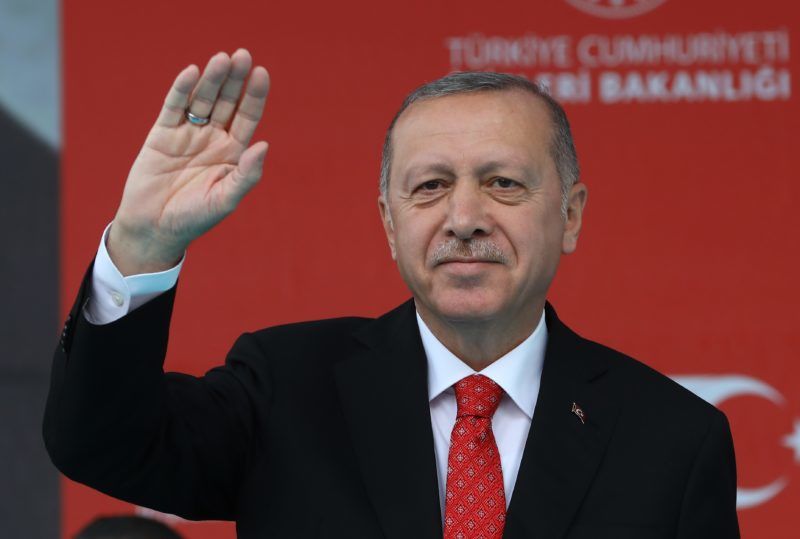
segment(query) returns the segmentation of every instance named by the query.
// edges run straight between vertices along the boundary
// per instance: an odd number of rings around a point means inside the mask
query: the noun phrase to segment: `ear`
[[[588,190],[584,183],[578,182],[571,189],[568,198],[567,212],[562,242],[562,252],[565,254],[570,254],[576,250],[578,239],[582,224],[582,217],[588,195]]]
[[[390,249],[391,255],[393,260],[396,260],[395,237],[394,227],[388,203],[382,194],[378,198],[379,210],[384,229]]]

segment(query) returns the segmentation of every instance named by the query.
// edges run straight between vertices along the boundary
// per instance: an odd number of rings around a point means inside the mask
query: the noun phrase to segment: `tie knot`
[[[472,416],[491,418],[498,407],[503,394],[502,388],[491,379],[483,375],[475,374],[458,381],[454,386],[457,403],[457,417]]]

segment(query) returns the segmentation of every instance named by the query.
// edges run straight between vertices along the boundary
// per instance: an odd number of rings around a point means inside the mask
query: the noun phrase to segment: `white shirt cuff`
[[[84,309],[84,315],[89,322],[98,325],[110,323],[122,317],[175,286],[186,255],[186,253],[175,267],[161,272],[140,274],[123,277],[111,259],[106,248],[106,241],[111,224],[108,224],[102,236],[93,268],[90,298]]]

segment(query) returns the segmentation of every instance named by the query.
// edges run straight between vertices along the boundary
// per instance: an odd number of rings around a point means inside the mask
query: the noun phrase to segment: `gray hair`
[[[537,96],[547,107],[551,117],[553,127],[549,150],[561,182],[562,200],[562,214],[566,217],[569,193],[573,185],[579,181],[580,170],[571,130],[565,111],[543,86],[519,76],[504,73],[484,72],[457,72],[420,86],[407,96],[392,120],[386,134],[383,147],[380,174],[380,193],[387,199],[393,153],[392,134],[398,119],[409,106],[418,101],[439,98],[457,94],[509,90],[521,90]]]

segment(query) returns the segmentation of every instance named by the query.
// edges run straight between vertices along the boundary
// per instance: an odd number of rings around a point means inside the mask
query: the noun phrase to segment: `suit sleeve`
[[[45,445],[55,465],[68,477],[115,497],[147,507],[193,519],[234,519],[239,486],[247,463],[256,421],[256,409],[263,415],[268,408],[271,384],[267,372],[253,370],[265,360],[253,338],[246,334],[237,341],[223,365],[200,378],[174,373],[164,373],[162,367],[167,347],[170,317],[175,294],[174,288],[118,320],[104,325],[92,325],[82,314],[92,270],[91,266],[56,348],[43,427]],[[259,392],[249,390],[257,384]]]
[[[677,539],[706,539],[712,537],[716,539],[736,539],[740,538],[736,508],[736,468],[733,443],[728,421],[722,412],[716,411],[696,457],[685,489],[678,526]]]

